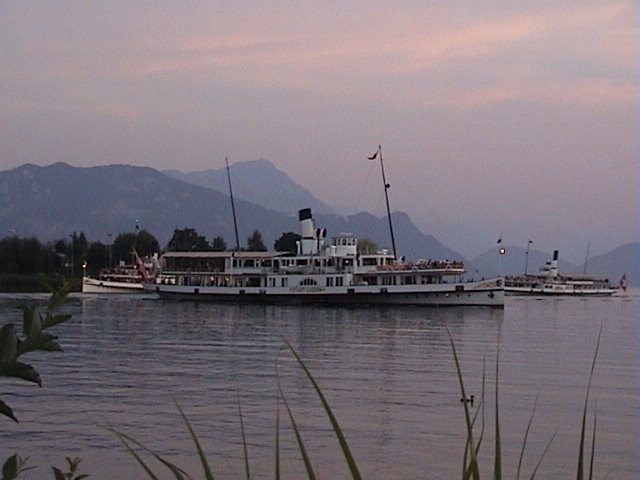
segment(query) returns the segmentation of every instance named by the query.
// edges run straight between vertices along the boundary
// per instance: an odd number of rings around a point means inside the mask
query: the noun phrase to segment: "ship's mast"
[[[374,155],[368,158],[371,160],[375,160],[376,157],[379,157],[380,161],[382,175],[386,204],[387,213],[392,246],[394,258],[397,260],[397,254],[390,209],[388,193],[388,189],[390,188],[390,184],[387,183],[385,173],[383,159],[381,150],[381,146],[379,144],[378,149]]]
[[[227,173],[229,190],[232,210],[234,226],[236,245],[236,251],[240,250],[236,215],[233,195],[232,188],[228,158],[226,156],[225,159]]]
[[[533,241],[529,239],[527,245],[525,253],[525,266],[524,275],[527,276],[528,274],[528,268],[529,252],[529,248]]]
[[[587,272],[587,266],[589,261],[590,251],[590,242],[588,242],[586,252],[585,261],[584,263],[583,274],[586,274]]]

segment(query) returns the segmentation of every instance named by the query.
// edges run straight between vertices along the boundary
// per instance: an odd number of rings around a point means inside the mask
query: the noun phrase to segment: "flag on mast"
[[[370,160],[374,160],[376,159],[378,154],[378,150],[376,150],[376,152],[371,156],[366,157]]]

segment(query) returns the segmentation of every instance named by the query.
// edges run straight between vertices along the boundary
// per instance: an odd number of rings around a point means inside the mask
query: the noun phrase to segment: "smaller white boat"
[[[601,276],[582,274],[560,274],[558,267],[558,250],[555,250],[551,261],[546,262],[538,275],[529,274],[505,277],[505,294],[510,295],[561,295],[584,296],[609,296],[617,292],[618,288],[610,284],[608,278]]]
[[[150,277],[156,258],[149,260],[143,261],[134,250],[132,253],[135,264],[126,264],[122,262],[114,269],[102,271],[97,277],[93,277],[86,275],[86,265],[83,266],[84,273],[82,281],[82,293],[98,294],[107,293],[144,293],[143,282]]]

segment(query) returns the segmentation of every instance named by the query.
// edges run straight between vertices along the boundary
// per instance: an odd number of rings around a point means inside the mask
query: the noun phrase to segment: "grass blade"
[[[538,469],[541,464],[543,459],[548,451],[552,443],[555,438],[557,431],[556,433],[555,431],[550,440],[546,446],[534,469],[530,478],[530,480],[534,480],[536,474]]]
[[[592,439],[592,444],[590,460],[590,467],[589,480],[593,479],[595,451],[596,431],[597,423],[597,404],[594,410],[594,419]]]
[[[158,454],[130,436],[116,430],[112,427],[107,427],[110,431],[116,435],[134,457],[141,464],[151,479],[158,479],[155,475],[142,459],[133,449],[130,444],[134,444],[150,454],[166,467],[166,468],[172,472],[176,480],[186,480],[191,478],[186,472],[170,462],[166,460]]]
[[[114,430],[112,431],[118,438],[128,451],[141,466],[144,470],[148,477],[154,480],[159,480],[157,476],[153,472],[150,468],[138,454],[123,437],[119,433]]]
[[[474,480],[478,480],[480,479],[478,462],[476,452],[476,448],[473,439],[473,433],[468,404],[466,401],[463,401],[467,431],[467,444],[469,448],[471,458],[470,458],[468,467],[465,467],[464,472],[463,479],[473,478]],[[466,399],[467,398],[456,348],[450,330],[445,325],[450,341],[454,358],[458,378],[461,392],[461,398]]]
[[[295,357],[308,378],[312,384],[319,398],[331,423],[335,433],[338,439],[353,479],[358,480],[362,478],[360,474],[355,461],[348,446],[347,442],[337,420],[321,390],[315,379],[293,347],[287,342],[287,345]]]
[[[249,459],[248,448],[246,437],[240,399],[238,395],[238,408],[240,423],[243,448],[245,468],[246,476],[247,480],[251,479]]]
[[[598,353],[601,337],[603,327],[601,324],[598,336],[590,373],[585,398],[582,420],[579,453],[577,473],[577,480],[584,480],[584,447],[585,441],[586,419],[589,395],[593,376]]]
[[[181,416],[187,427],[197,449],[199,458],[205,475],[205,480],[214,480],[214,477],[209,466],[205,456],[204,452],[196,435],[191,425],[183,411],[178,402],[174,399],[175,402]]]
[[[479,415],[481,422],[481,429],[475,449],[476,457],[478,457],[482,442],[484,437],[485,425],[485,409],[486,387],[486,355],[483,355],[483,370],[480,403],[479,401],[478,408],[475,412],[471,424],[473,430]],[[463,466],[466,470],[469,444],[466,444],[464,457]],[[463,470],[463,478],[465,477],[465,473]]]
[[[314,480],[316,479],[312,464],[296,422],[285,396],[282,387],[281,380],[278,369],[278,364],[276,360],[276,378],[277,376],[279,395],[282,400],[290,420],[303,460],[309,479]]]
[[[540,392],[538,392],[535,398],[533,408],[527,425],[525,431],[522,447],[520,452],[517,470],[516,480],[519,480],[522,463],[530,430],[537,407],[537,403],[539,398]]]
[[[299,447],[308,476],[310,480],[317,480],[311,463],[310,458],[306,449],[299,430],[294,417],[282,390],[280,388],[280,393],[291,423]]]
[[[495,382],[495,443],[494,466],[494,480],[501,480],[501,475],[502,471],[501,466],[501,442],[500,433],[499,410],[499,374],[500,352],[500,333],[498,339],[496,357]]]
[[[276,434],[275,457],[275,480],[280,480],[281,475],[280,470],[280,419],[279,406],[279,402],[277,402],[276,407]]]

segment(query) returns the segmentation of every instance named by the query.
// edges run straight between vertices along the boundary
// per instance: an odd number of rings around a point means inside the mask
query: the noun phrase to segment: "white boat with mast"
[[[141,259],[135,250],[132,251],[133,263],[129,264],[121,262],[114,268],[101,271],[97,276],[93,277],[87,274],[87,267],[86,262],[83,266],[82,293],[93,294],[113,294],[144,293],[143,282],[151,277],[155,264],[157,264],[157,258],[145,259]]]
[[[547,262],[540,269],[540,273],[536,275],[528,274],[525,267],[525,275],[505,277],[505,292],[509,295],[555,295],[590,296],[609,296],[617,292],[618,288],[612,285],[606,277],[586,274],[586,261],[585,265],[585,272],[581,274],[560,274],[558,266],[558,250],[554,250],[552,260]],[[528,260],[528,246],[527,248],[527,262]]]
[[[145,284],[145,289],[168,299],[192,299],[225,302],[281,303],[292,304],[324,304],[358,306],[389,305],[475,306],[504,308],[504,286],[502,277],[479,281],[462,281],[465,270],[463,262],[444,260],[419,260],[415,262],[405,262],[397,258],[387,192],[389,185],[386,181],[380,146],[372,159],[380,158],[393,252],[382,250],[375,253],[358,253],[356,236],[347,233],[339,234],[326,244],[327,229],[317,229],[310,208],[299,210],[301,238],[297,243],[296,253],[284,252],[227,251],[223,252],[167,252],[160,257],[161,274]]]

